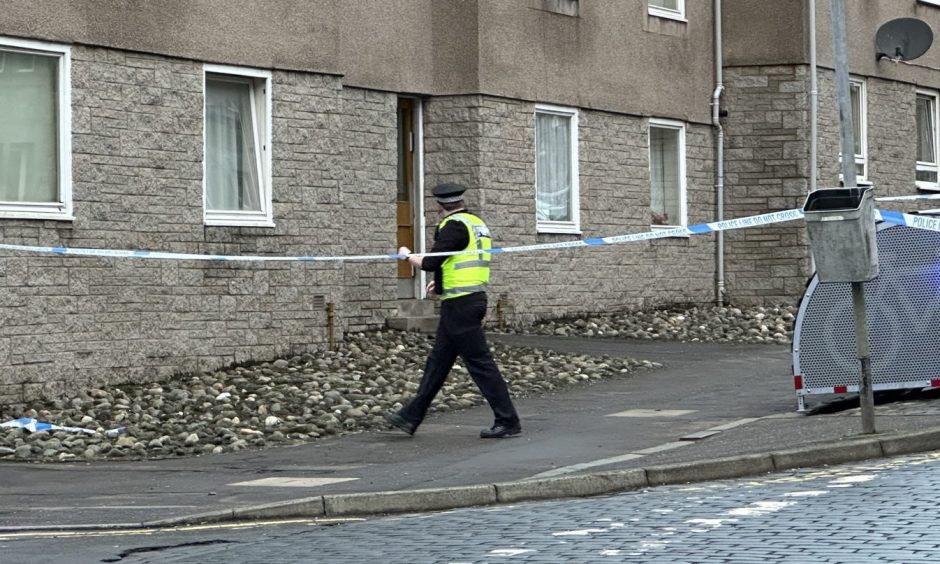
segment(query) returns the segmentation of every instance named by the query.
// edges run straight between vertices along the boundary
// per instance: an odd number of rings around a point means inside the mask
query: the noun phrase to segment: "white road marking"
[[[694,413],[696,410],[664,409],[631,409],[607,415],[609,417],[636,417],[640,418],[661,417],[674,417]]]
[[[537,474],[528,478],[529,480],[556,477],[596,467],[642,458],[642,454],[629,453],[624,455],[603,459],[562,467]]]
[[[533,480],[557,477],[602,466],[610,465],[637,459],[647,455],[659,453],[689,445],[695,441],[683,440],[669,442],[655,446],[612,457],[556,468],[525,478],[527,480]],[[607,415],[609,417],[632,417],[653,416],[658,417],[678,415],[695,412],[691,410],[667,410],[635,409]],[[763,418],[743,418],[711,428],[700,433],[706,433],[714,431],[723,431],[746,424]],[[640,413],[651,413],[655,415],[636,415]]]
[[[696,441],[701,440],[718,434],[722,431],[714,430],[707,430],[705,431],[700,431],[682,436],[679,440],[686,441]]]
[[[710,428],[709,431],[722,431],[727,430],[750,423],[758,420],[762,418],[744,418],[732,422]]]
[[[270,477],[260,479],[228,484],[230,486],[261,487],[302,487],[309,488],[357,480],[360,478],[310,478],[288,477]]]
[[[591,528],[587,529],[583,529],[566,531],[552,533],[552,536],[587,536],[594,533],[600,533],[607,532],[607,529],[602,529]]]
[[[853,476],[846,476],[838,478],[829,483],[828,487],[849,487],[853,484],[867,482],[875,479],[875,475],[857,475]]]
[[[733,509],[727,512],[728,515],[749,516],[766,514],[775,512],[796,504],[796,501],[779,502],[781,501],[761,501],[753,503],[747,507]]]
[[[687,446],[692,443],[684,441],[676,441],[636,451],[634,453],[644,455],[658,453],[677,448]]]
[[[793,492],[787,493],[782,497],[812,497],[824,495],[828,493],[827,491],[817,490],[809,490],[811,491]]]
[[[190,509],[200,507],[199,505],[106,505],[98,505],[96,506],[31,506],[29,511],[71,511],[84,509],[107,510],[113,509],[117,510],[134,509]]]

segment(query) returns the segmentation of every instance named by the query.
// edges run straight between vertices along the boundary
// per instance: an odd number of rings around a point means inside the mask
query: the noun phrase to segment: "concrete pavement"
[[[443,509],[453,507],[606,493],[669,483],[727,478],[940,448],[940,401],[910,399],[877,406],[876,436],[862,436],[857,409],[808,416],[796,413],[787,346],[628,341],[504,335],[492,337],[502,342],[593,355],[620,355],[662,362],[665,367],[542,397],[516,400],[525,427],[522,437],[489,441],[478,439],[479,430],[491,423],[488,407],[431,416],[413,438],[393,431],[347,435],[304,445],[184,459],[55,464],[0,463],[0,531],[35,529],[110,528],[225,520],[299,516],[332,516]]]

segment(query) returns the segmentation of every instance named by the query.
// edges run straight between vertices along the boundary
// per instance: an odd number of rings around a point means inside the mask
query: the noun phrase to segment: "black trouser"
[[[409,421],[418,424],[422,422],[432,401],[443,385],[458,355],[464,360],[471,377],[494,412],[495,425],[515,426],[520,421],[509,395],[507,386],[489,350],[482,327],[487,307],[486,293],[481,292],[442,301],[439,325],[434,346],[427,360],[425,370],[415,397],[400,411],[400,415]]]

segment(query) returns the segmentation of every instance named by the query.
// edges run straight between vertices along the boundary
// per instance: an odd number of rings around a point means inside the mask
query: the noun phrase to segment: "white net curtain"
[[[248,80],[240,80],[216,78],[206,78],[206,189],[207,209],[215,211],[261,211],[259,167],[259,150],[257,121],[253,104],[253,84]]]
[[[651,225],[681,225],[681,199],[679,179],[680,169],[679,164],[679,139],[680,131],[675,129],[650,126],[650,169],[651,191]]]
[[[543,113],[537,113],[536,118],[536,175],[537,201],[536,212],[538,221],[572,221],[572,174],[571,151],[571,116]]]

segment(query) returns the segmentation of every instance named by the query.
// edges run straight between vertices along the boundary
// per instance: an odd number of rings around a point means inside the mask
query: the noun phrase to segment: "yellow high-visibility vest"
[[[467,295],[476,292],[484,291],[489,281],[491,253],[478,253],[449,256],[442,265],[442,278],[443,284],[442,299],[449,299]],[[467,212],[458,212],[444,218],[438,226],[439,231],[450,221],[458,221],[464,224],[468,229],[469,239],[467,250],[487,250],[492,248],[490,231],[480,218]]]

